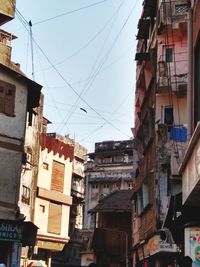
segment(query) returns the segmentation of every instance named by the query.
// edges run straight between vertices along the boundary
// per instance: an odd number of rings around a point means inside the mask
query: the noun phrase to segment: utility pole
[[[35,78],[34,65],[34,61],[33,46],[33,37],[32,28],[32,24],[31,19],[29,22],[30,36],[31,51],[32,66],[32,77],[35,82]]]

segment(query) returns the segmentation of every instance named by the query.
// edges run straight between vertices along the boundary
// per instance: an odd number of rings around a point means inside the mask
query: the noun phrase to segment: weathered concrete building
[[[192,0],[188,15],[188,56],[189,64],[188,73],[189,77],[188,86],[188,119],[190,120],[189,129],[189,143],[183,161],[179,170],[182,175],[182,192],[181,205],[172,205],[171,209],[181,214],[176,220],[171,220],[171,226],[178,224],[184,239],[183,245],[184,251],[184,255],[191,257],[193,261],[197,260],[199,249],[200,223],[198,213],[200,206],[200,190],[199,192],[200,174],[199,160],[200,152],[200,126],[199,122],[200,118],[200,94],[199,90],[200,80],[200,38],[199,34],[200,30],[200,1]]]
[[[102,199],[114,191],[119,190],[128,189],[132,189],[134,185],[133,180],[133,140],[124,140],[120,141],[107,141],[95,143],[95,149],[94,153],[89,153],[89,160],[86,167],[86,183],[85,206],[83,235],[83,240],[86,240],[85,248],[82,252],[81,265],[86,266],[95,260],[93,252],[90,250],[89,245],[92,239],[91,238],[93,231],[96,226],[96,213],[89,213],[98,203]]]
[[[74,156],[74,147],[65,143],[55,134],[42,133],[40,137],[40,145],[41,145],[37,185],[37,193],[35,201],[34,223],[38,228],[37,238],[34,250],[32,253],[32,259],[28,262],[35,264],[36,261],[41,261],[48,266],[51,266],[52,255],[56,252],[62,251],[64,247],[69,241],[69,224],[70,208],[72,204],[71,190],[72,170],[72,163]]]
[[[100,200],[96,207],[89,212],[94,213],[96,218],[96,226],[91,246],[94,252],[95,256],[95,261],[97,264],[97,266],[113,266],[124,267],[132,264],[132,246],[131,248],[132,234],[131,228],[132,222],[132,200],[133,190],[128,189],[124,190],[116,190],[109,194],[104,198]]]
[[[38,227],[33,224],[34,220],[35,208],[35,201],[37,194],[37,188],[38,174],[40,166],[39,167],[40,147],[40,136],[42,132],[43,120],[42,116],[43,110],[43,95],[41,94],[40,102],[40,106],[34,109],[32,116],[32,118],[29,122],[29,112],[28,115],[26,125],[24,145],[24,153],[22,162],[21,177],[20,183],[19,202],[19,207],[20,215],[24,221],[31,222],[33,230],[26,234],[32,236],[32,242],[27,245],[22,247],[21,254],[21,265],[26,266],[29,258],[32,253],[34,249]]]
[[[180,236],[176,235],[175,231],[167,229],[166,218],[168,207],[171,197],[178,196],[182,189],[181,184],[181,177],[178,171],[187,145],[187,128],[188,124],[187,113],[188,57],[188,38],[187,34],[189,5],[188,1],[181,0],[177,0],[156,1],[148,0],[144,1],[143,10],[138,25],[138,33],[137,37],[138,41],[136,57],[137,65],[135,99],[135,127],[133,131],[134,137],[134,148],[138,151],[139,157],[134,199],[135,203],[135,216],[133,226],[133,258],[134,266],[141,264],[160,266],[174,265],[179,256],[181,241]]]
[[[57,261],[67,266],[80,266],[81,260],[81,256],[80,251],[82,250],[83,242],[82,236],[81,232],[83,227],[83,211],[85,191],[85,174],[84,170],[85,168],[85,164],[87,160],[87,150],[86,148],[67,136],[63,137],[64,142],[73,146],[74,148],[74,156],[72,164],[72,173],[71,190],[72,204],[70,208],[69,225],[69,236],[70,240],[64,247],[62,252],[57,254],[55,257]]]
[[[12,34],[8,33],[3,30],[0,30],[0,121],[0,162],[1,160],[0,169],[1,174],[0,181],[0,190],[1,188],[0,203],[0,262],[4,262],[7,266],[18,265],[20,261],[21,249],[22,245],[28,245],[32,242],[29,242],[28,237],[31,237],[31,229],[29,229],[30,236],[26,236],[26,227],[32,226],[32,224],[28,222],[23,222],[24,217],[20,210],[19,204],[20,184],[21,171],[24,152],[25,126],[26,126],[27,115],[29,112],[29,123],[33,113],[33,109],[39,105],[41,86],[35,82],[27,78],[20,69],[19,65],[12,62],[11,59],[11,41],[15,38]],[[15,10],[15,1],[1,1],[0,10],[0,25],[2,25],[10,20],[14,18]]]

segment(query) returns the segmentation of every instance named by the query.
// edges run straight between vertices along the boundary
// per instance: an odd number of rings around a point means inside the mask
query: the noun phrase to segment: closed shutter
[[[65,168],[64,164],[57,162],[58,161],[53,161],[52,172],[51,186],[51,190],[54,190],[59,192],[63,192],[64,184],[64,172]]]
[[[61,227],[62,211],[62,205],[57,204],[49,202],[49,210],[48,227],[48,231],[49,233],[60,234],[61,232]]]
[[[0,85],[0,113],[3,113],[4,111],[4,102],[5,94],[4,87]]]
[[[15,100],[15,91],[16,91],[15,87],[16,86],[11,84],[0,80],[0,112],[3,113],[4,113],[9,116],[14,116]]]
[[[5,114],[10,116],[14,116],[14,112],[15,100],[15,86],[11,85],[10,85],[6,88],[5,97]]]

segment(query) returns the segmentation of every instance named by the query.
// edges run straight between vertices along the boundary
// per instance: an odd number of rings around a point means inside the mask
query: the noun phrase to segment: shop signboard
[[[172,253],[177,252],[177,249],[176,244],[172,244],[168,243],[164,240],[161,240],[160,236],[158,235],[156,235],[149,239],[148,244],[148,248],[150,255],[153,255],[157,253],[163,252],[167,252]]]
[[[196,186],[200,179],[200,138],[197,143],[191,153],[184,170],[182,177],[182,189],[183,199],[182,197],[183,204],[186,202],[189,196]]]
[[[185,228],[185,254],[186,256],[190,256],[192,258],[193,262],[199,265],[200,265],[200,227],[188,227],[190,228]]]
[[[14,221],[0,220],[0,240],[7,241],[21,241],[22,239],[22,234],[23,232],[22,225],[16,221]]]
[[[150,253],[149,252],[149,247],[147,243],[145,243],[144,246],[144,258],[148,258]]]

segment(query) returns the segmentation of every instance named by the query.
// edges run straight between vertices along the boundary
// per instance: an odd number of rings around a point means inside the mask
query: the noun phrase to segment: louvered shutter
[[[56,161],[53,161],[52,172],[51,189],[52,190],[58,191],[59,192],[63,192],[64,186],[64,171],[65,167],[64,164],[62,164]]]
[[[62,211],[62,205],[60,205],[55,203],[51,203],[50,201],[49,205],[49,209],[48,226],[48,231],[49,233],[60,234],[61,232],[61,227]]]

